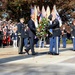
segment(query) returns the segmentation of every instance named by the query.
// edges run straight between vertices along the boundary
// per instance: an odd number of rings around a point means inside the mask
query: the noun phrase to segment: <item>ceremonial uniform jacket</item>
[[[61,31],[59,26],[59,22],[56,18],[52,23],[53,24],[48,26],[50,27],[47,28],[52,29],[53,29],[53,35],[54,37],[59,36],[61,35]]]
[[[18,24],[17,25],[17,31],[19,37],[20,35],[23,39],[25,37],[24,32],[24,24],[20,23]]]

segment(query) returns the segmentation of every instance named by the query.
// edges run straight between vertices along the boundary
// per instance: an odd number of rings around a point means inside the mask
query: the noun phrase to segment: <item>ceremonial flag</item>
[[[42,6],[42,17],[46,17],[46,12],[44,6]]]
[[[34,13],[35,19],[35,23],[36,29],[38,27],[37,16],[38,15],[36,6],[34,6]]]
[[[59,14],[56,9],[56,5],[53,6],[54,12],[56,14],[56,18],[57,18],[60,24],[60,28],[62,24],[62,21]]]
[[[47,6],[46,12],[46,16],[47,20],[50,14],[50,8],[51,7]]]

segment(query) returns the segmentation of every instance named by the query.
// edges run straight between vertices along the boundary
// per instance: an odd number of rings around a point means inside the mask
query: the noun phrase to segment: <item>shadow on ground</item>
[[[36,54],[38,55],[32,56],[31,54],[29,55],[23,55],[25,54],[22,55],[14,56],[6,58],[4,58],[0,59],[0,65],[2,63],[11,62],[9,61],[14,61],[18,60],[25,59],[33,57],[40,56],[41,54],[41,56],[45,54],[47,54],[47,52],[43,52],[41,53]]]
[[[14,56],[6,58],[4,58],[0,59],[0,64],[3,63],[14,61],[18,60],[25,59],[33,57],[41,56],[47,54],[47,52],[42,52],[38,53],[38,54],[34,56],[30,55],[23,55],[25,54],[22,55]],[[64,49],[60,49],[60,52],[72,50],[72,48],[66,48]]]

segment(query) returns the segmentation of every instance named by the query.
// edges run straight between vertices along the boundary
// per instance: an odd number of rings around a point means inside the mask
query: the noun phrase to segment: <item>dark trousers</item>
[[[66,48],[66,38],[64,37],[62,37],[63,48]]]
[[[30,45],[25,49],[29,51],[31,49],[32,54],[34,54],[35,53],[34,48],[34,37],[30,37],[29,39],[30,43]]]
[[[2,45],[2,40],[0,40],[0,48]]]
[[[19,40],[18,44],[19,42],[18,47],[18,53],[22,53],[23,51],[24,40],[25,39],[20,36],[19,39]]]

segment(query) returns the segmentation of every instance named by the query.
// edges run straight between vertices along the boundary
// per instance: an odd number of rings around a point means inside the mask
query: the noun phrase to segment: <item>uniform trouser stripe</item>
[[[57,54],[58,52],[59,54],[58,43],[59,37],[56,37],[56,50],[55,48]]]

